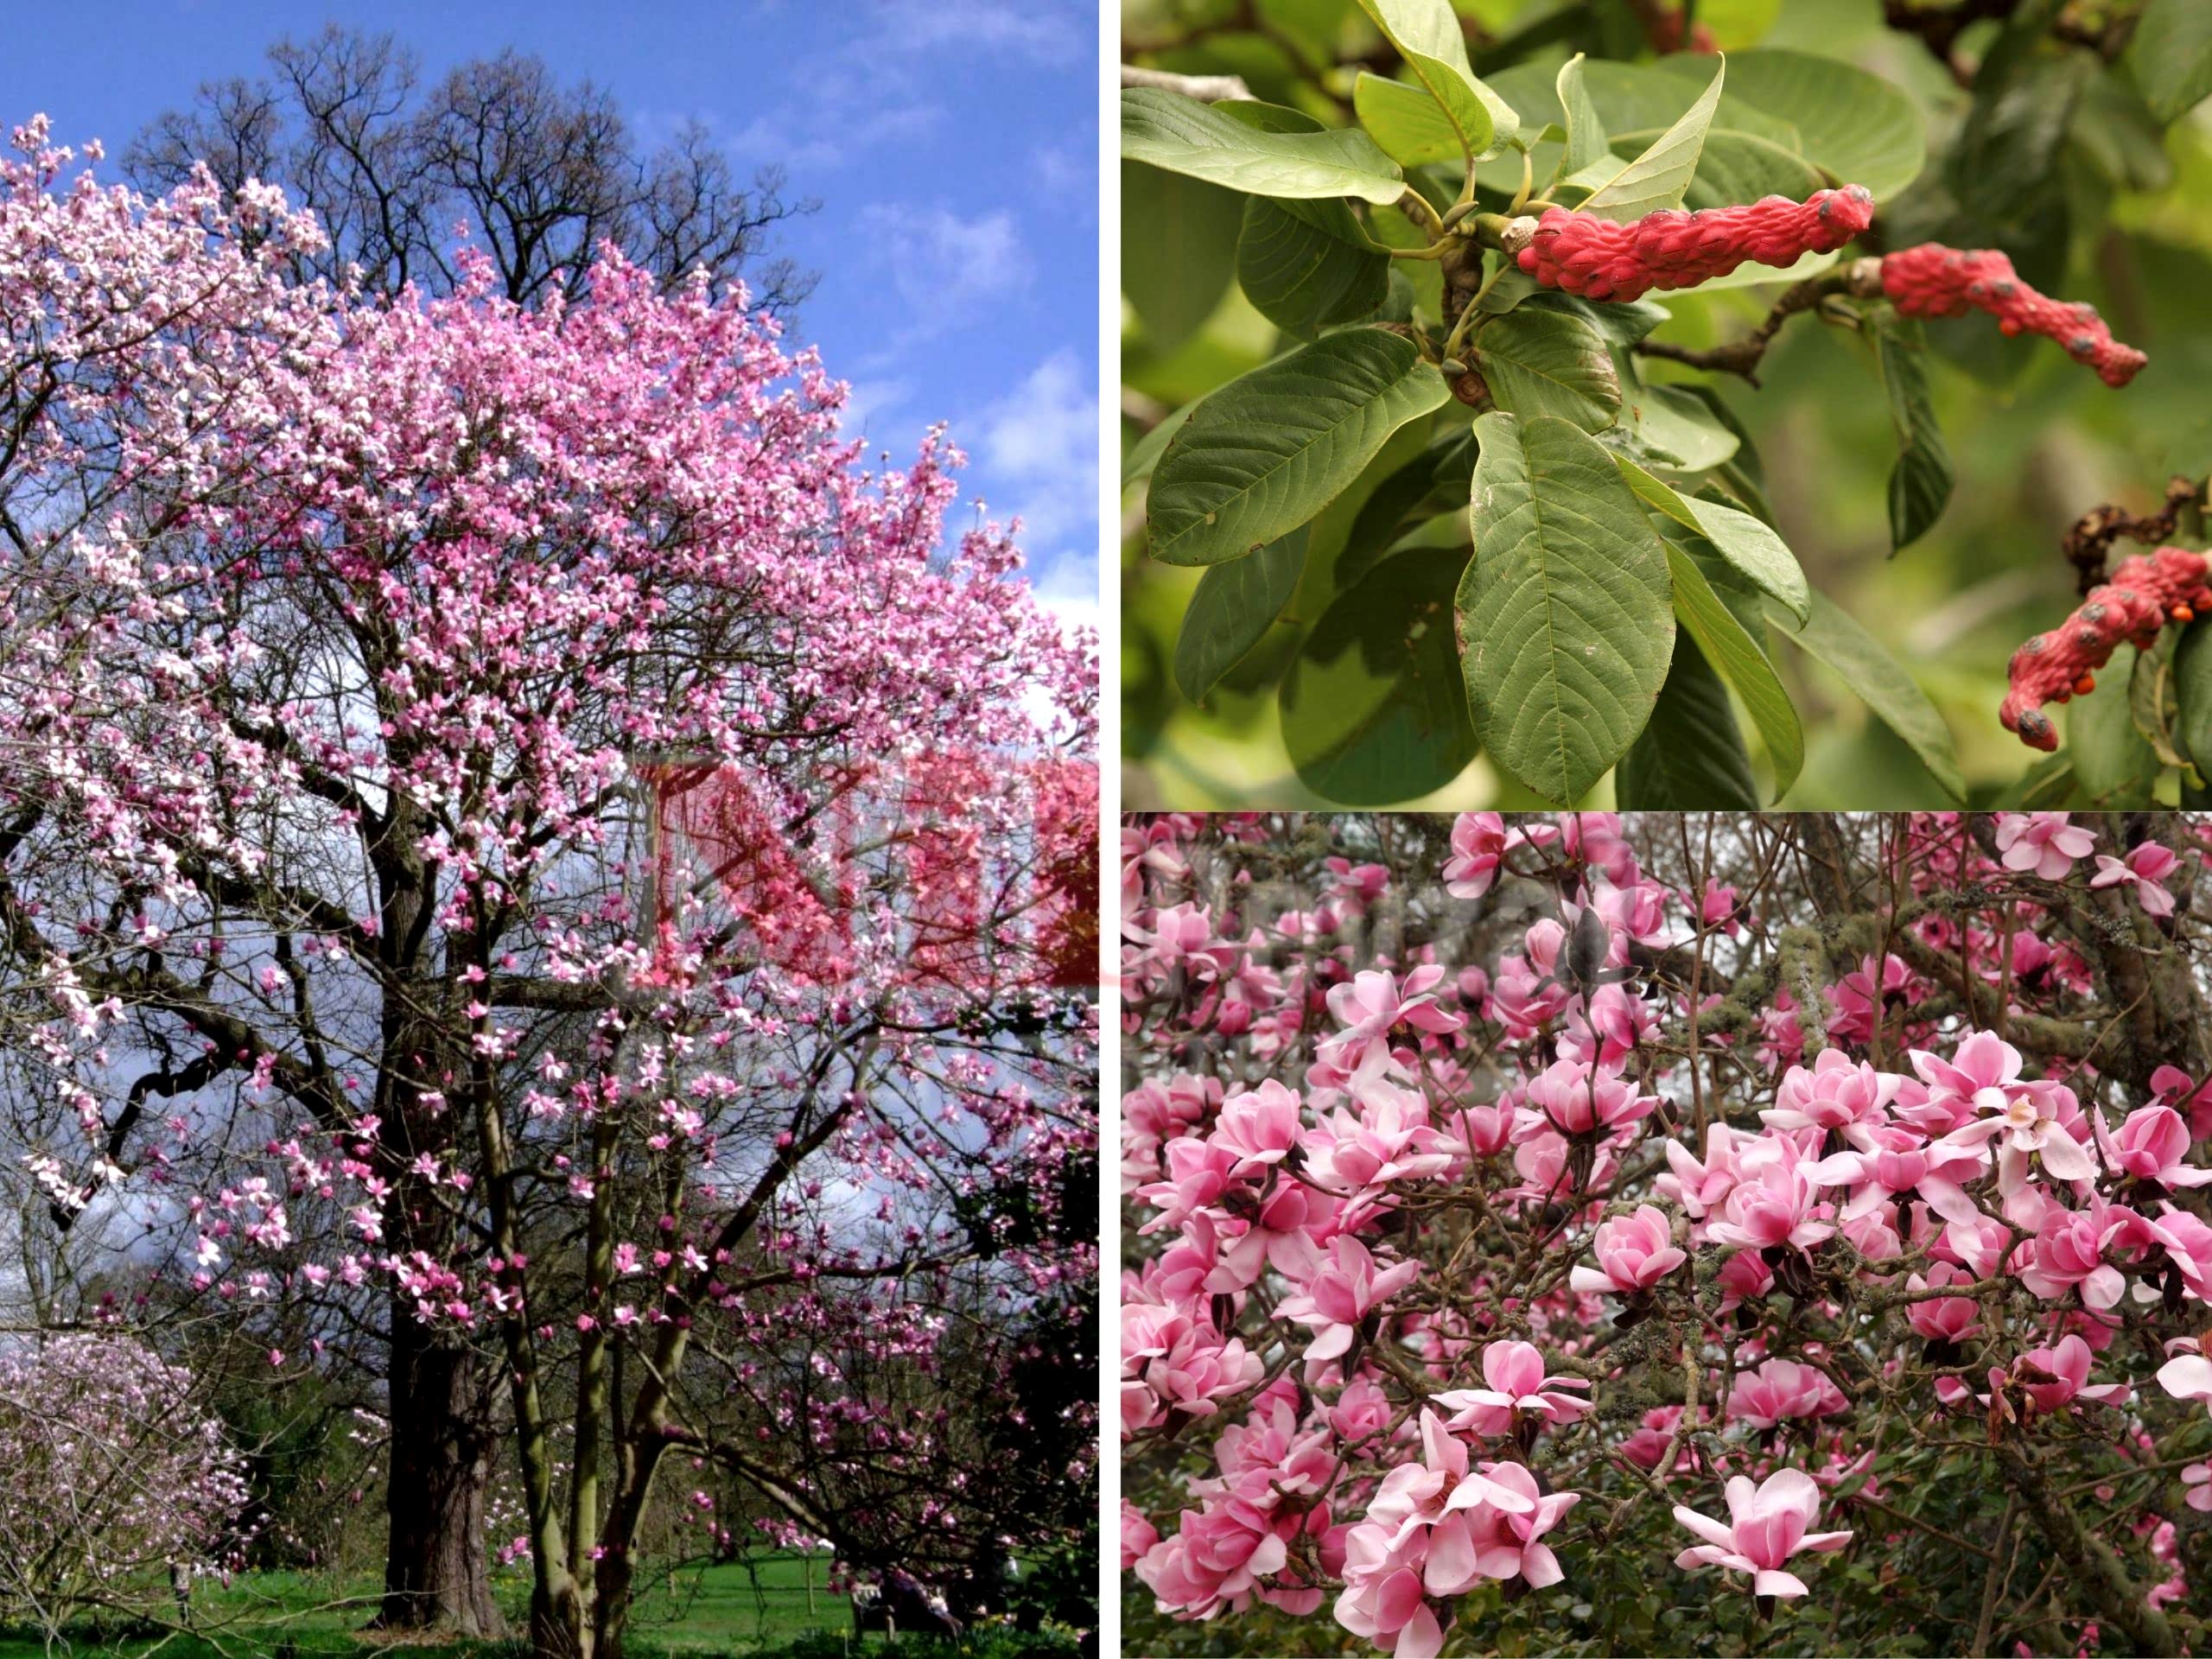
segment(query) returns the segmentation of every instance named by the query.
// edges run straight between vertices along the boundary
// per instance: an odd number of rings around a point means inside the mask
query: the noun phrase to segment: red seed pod
[[[2094,690],[2094,676],[2123,640],[2146,650],[2166,621],[2186,622],[2212,601],[2206,555],[2178,548],[2164,547],[2122,561],[2109,582],[2096,587],[2060,628],[2031,637],[2013,654],[2009,671],[2011,690],[1999,709],[2001,723],[2033,747],[2050,752],[2058,747],[2056,728],[2040,707]]]
[[[1547,210],[1516,258],[1519,268],[1541,283],[1594,300],[1633,301],[1649,290],[1686,289],[1729,273],[1747,262],[1786,268],[1806,252],[1830,252],[1868,228],[1872,218],[1872,197],[1861,185],[1821,191],[1801,203],[1772,195],[1754,203],[1697,211],[1662,210],[1626,225],[1558,207]]]
[[[1885,255],[1881,268],[1883,291],[1905,315],[1955,318],[1975,308],[1994,315],[2006,336],[2031,332],[2054,340],[2077,361],[2091,365],[2105,383],[2116,388],[2126,385],[2148,360],[2141,351],[2115,340],[2093,306],[2052,300],[2019,279],[2008,257],[1997,250],[1959,250],[1929,243]]]

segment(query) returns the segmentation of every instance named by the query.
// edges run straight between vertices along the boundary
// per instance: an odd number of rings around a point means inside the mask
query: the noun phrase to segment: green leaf
[[[1354,85],[1354,109],[1361,124],[1384,152],[1403,166],[1413,167],[1462,161],[1460,134],[1437,100],[1424,89],[1362,71]]]
[[[1742,105],[1789,124],[1795,135],[1786,143],[1838,182],[1864,184],[1878,201],[1892,197],[1917,178],[1926,162],[1925,124],[1915,102],[1899,86],[1832,57],[1765,48],[1728,56],[1729,96],[1721,118],[1723,126],[1747,130],[1732,106]],[[1681,77],[1703,77],[1704,60],[1692,54],[1662,60],[1655,67]]]
[[[1130,159],[1249,194],[1287,199],[1357,198],[1382,205],[1395,201],[1405,191],[1399,168],[1365,134],[1354,130],[1303,132],[1268,132],[1188,98],[1150,87],[1124,90],[1122,101],[1122,156]]]
[[[2187,753],[2201,763],[2212,762],[2212,620],[2199,619],[2185,626],[2174,652],[2173,677],[2177,710],[2175,728]]]
[[[1207,321],[1228,288],[1235,264],[1241,202],[1235,192],[1154,168],[1125,162],[1121,169],[1122,232],[1122,290],[1143,327],[1146,343],[1158,352],[1172,352]]]
[[[1262,314],[1293,336],[1309,340],[1326,326],[1371,315],[1388,294],[1390,259],[1366,246],[1361,228],[1344,200],[1280,202],[1254,196],[1245,200],[1242,233],[1236,256],[1237,277],[1247,296]]]
[[[1688,810],[1758,807],[1761,804],[1752,767],[1724,683],[1706,660],[1690,632],[1677,632],[1671,665],[1650,721],[1615,770],[1616,804],[1623,810]]]
[[[1727,70],[1725,60],[1715,69],[1709,85],[1690,108],[1637,156],[1581,204],[1581,211],[1625,224],[1654,212],[1679,207],[1696,171]]]
[[[2178,740],[2178,704],[2174,662],[2176,651],[2171,633],[2162,635],[2154,649],[2139,652],[2129,684],[2130,717],[2136,730],[2154,752],[2162,766],[2196,774],[2196,769],[2189,756],[2181,750]]]
[[[1451,395],[1435,368],[1421,362],[1411,340],[1382,328],[1355,328],[1332,334],[1217,390],[1204,400],[1174,437],[1158,463],[1148,499],[1148,528],[1152,556],[1173,564],[1208,564],[1243,556],[1304,524],[1355,480],[1395,429],[1448,402]]]
[[[1124,458],[1121,483],[1124,489],[1138,480],[1150,476],[1164,450],[1198,405],[1200,399],[1194,399],[1170,413],[1129,446]]]
[[[1640,499],[1678,524],[1706,539],[1726,563],[1758,588],[1787,607],[1798,624],[1810,614],[1810,590],[1794,554],[1770,526],[1751,515],[1722,504],[1683,496],[1626,458],[1617,459],[1624,479]]]
[[[2032,766],[2020,781],[2011,804],[2023,810],[2059,810],[2077,804],[2077,788],[2070,755],[2063,753],[2047,755]]]
[[[2057,5],[2044,0],[2043,10],[2024,6],[1991,48],[1975,77],[1974,99],[1951,151],[1947,170],[1954,193],[1983,220],[2017,226],[2053,192],[2062,147],[2072,124],[2076,104],[2099,68],[2092,56],[2069,49],[2056,54],[2045,51],[2038,17],[2056,13]]]
[[[1563,175],[1571,176],[1608,151],[1608,138],[1583,81],[1584,54],[1578,53],[1559,70],[1555,89],[1565,116],[1565,148],[1560,167]]]
[[[1643,383],[1637,377],[1632,360],[1616,358],[1624,372],[1622,423],[1654,452],[1671,458],[1670,463],[1685,472],[1703,472],[1722,465],[1737,453],[1742,441],[1688,388]]]
[[[2139,19],[2122,63],[2154,115],[2162,121],[2172,122],[2212,94],[2212,10],[2200,0],[2150,0]]]
[[[1466,507],[1475,448],[1471,432],[1462,429],[1450,435],[1384,478],[1363,502],[1350,527],[1335,563],[1334,577],[1339,589],[1358,580],[1416,524],[1430,515]]]
[[[1520,118],[1511,107],[1475,77],[1468,58],[1465,34],[1449,0],[1359,0],[1360,5],[1427,90],[1459,136],[1465,154],[1476,162],[1498,153],[1497,133],[1516,131]]]
[[[1577,800],[1620,759],[1648,721],[1671,660],[1674,620],[1665,550],[1606,451],[1567,420],[1491,413],[1474,423],[1479,452],[1470,503],[1476,550],[1457,594],[1458,631],[1471,710],[1478,736],[1499,766],[1554,803]]]
[[[1310,531],[1304,525],[1247,558],[1210,568],[1204,573],[1186,609],[1174,654],[1173,672],[1185,699],[1201,703],[1216,683],[1267,633],[1295,590],[1306,558]]]
[[[1953,472],[1948,452],[1936,416],[1928,386],[1923,352],[1894,324],[1881,324],[1873,330],[1877,358],[1900,449],[1888,481],[1888,504],[1893,551],[1901,550],[1930,528],[1942,512],[1953,489]]]
[[[2161,765],[2158,755],[2136,728],[2132,709],[2131,689],[2134,647],[2122,645],[2089,695],[2074,698],[2067,709],[2067,747],[2073,758],[2075,778],[2089,807],[2106,810],[2150,806]]]
[[[1605,335],[1580,315],[1527,305],[1485,321],[1473,336],[1479,369],[1498,409],[1520,416],[1556,415],[1590,432],[1609,427],[1618,420],[1622,389]]]
[[[1281,683],[1279,698],[1283,739],[1300,779],[1329,799],[1351,805],[1384,805],[1428,793],[1453,779],[1478,752],[1452,644],[1449,609],[1459,561],[1423,549],[1390,557],[1331,604],[1308,633]]]
[[[1682,206],[1693,210],[1755,202],[1769,195],[1781,195],[1802,201],[1826,185],[1826,176],[1808,161],[1783,145],[1762,137],[1716,128],[1708,134]],[[1779,279],[1774,267],[1757,266],[1772,280]]]
[[[1713,590],[1688,555],[1669,541],[1665,544],[1676,617],[1696,640],[1707,662],[1737,693],[1760,733],[1776,773],[1776,796],[1785,794],[1803,767],[1803,736],[1794,706],[1764,652]]]
[[[1834,671],[1882,721],[1910,746],[1947,793],[1963,804],[1967,795],[1950,734],[1936,709],[1904,668],[1854,619],[1815,590],[1809,619],[1801,627],[1785,613],[1769,607],[1770,617],[1793,643]]]

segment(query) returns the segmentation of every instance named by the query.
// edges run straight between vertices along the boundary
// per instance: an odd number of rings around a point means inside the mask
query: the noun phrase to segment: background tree
[[[156,200],[55,184],[54,154],[12,175],[11,231],[42,255],[11,267],[18,384],[47,373],[70,390],[25,404],[9,499],[77,506],[21,512],[21,555],[2,570],[21,668],[0,702],[0,912],[16,1137],[59,1229],[97,1239],[162,1290],[138,1301],[291,1332],[271,1366],[321,1366],[327,1346],[374,1368],[390,1431],[385,1623],[496,1630],[482,1531],[500,1435],[512,1433],[534,1580],[532,1637],[548,1652],[618,1653],[657,1488],[671,1454],[721,1461],[813,1535],[848,1539],[806,1459],[861,1420],[871,1457],[939,1457],[904,1405],[817,1377],[828,1414],[799,1420],[748,1355],[798,1340],[927,1363],[955,1293],[1020,1324],[1086,1274],[1085,1247],[1052,1201],[1092,1134],[1090,1010],[1052,980],[1091,819],[1095,669],[1016,580],[1020,556],[995,526],[943,539],[957,457],[934,437],[911,469],[869,474],[836,429],[842,389],[702,270],[677,290],[609,248],[580,289],[517,302],[488,253],[460,255],[451,292],[399,298],[282,282],[315,231],[250,186],[233,224],[206,175]],[[246,286],[237,315],[141,316],[112,372],[84,350],[150,294],[185,292],[162,262],[189,235],[189,256]],[[766,1443],[732,1446],[690,1407],[757,1388]],[[1001,1185],[1037,1195],[1033,1225],[959,1209]],[[84,512],[87,454],[115,456],[105,511]]]
[[[673,287],[702,267],[717,283],[743,277],[758,305],[791,322],[815,278],[773,251],[777,226],[816,204],[787,198],[782,169],[766,166],[745,182],[700,124],[688,123],[656,150],[643,152],[610,93],[588,81],[563,87],[540,58],[512,50],[460,64],[435,85],[424,86],[416,54],[393,36],[331,26],[308,41],[280,40],[269,52],[270,73],[203,85],[192,107],[159,116],[124,153],[127,170],[155,190],[181,183],[203,162],[227,191],[254,179],[282,187],[325,227],[329,245],[299,261],[302,270],[336,278],[357,264],[369,289],[395,294],[411,282],[436,291],[459,279],[453,227],[461,220],[492,258],[502,293],[517,302],[541,297],[560,271],[581,285],[601,242],[612,241]]]

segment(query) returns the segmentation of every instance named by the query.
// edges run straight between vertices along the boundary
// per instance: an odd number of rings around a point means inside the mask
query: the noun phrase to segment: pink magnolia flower
[[[1980,1213],[1963,1187],[1983,1173],[1989,1160],[1986,1148],[1926,1141],[1916,1131],[1900,1127],[1857,1123],[1843,1130],[1851,1148],[1821,1159],[1808,1168],[1808,1179],[1821,1186],[1848,1185],[1853,1191],[1841,1214],[1847,1222],[1856,1220],[1901,1193],[1916,1192],[1936,1213],[1948,1219],[1972,1224]]]
[[[1822,1050],[1812,1068],[1791,1066],[1777,1091],[1777,1107],[1761,1111],[1760,1117],[1770,1128],[1842,1129],[1857,1123],[1880,1122],[1904,1079],[1894,1074],[1885,1073],[1864,1062],[1854,1063],[1838,1048]]]
[[[1462,1028],[1465,1017],[1437,1006],[1433,988],[1444,979],[1443,969],[1432,965],[1415,969],[1402,985],[1395,974],[1370,969],[1357,974],[1351,984],[1333,986],[1325,995],[1329,1010],[1344,1029],[1322,1040],[1318,1055],[1323,1065],[1342,1071],[1354,1084],[1392,1071],[1406,1075],[1393,1051],[1401,1045],[1418,1046],[1418,1033],[1446,1033]]]
[[[1685,1252],[1673,1245],[1670,1222],[1663,1211],[1644,1204],[1631,1216],[1606,1220],[1597,1228],[1592,1246],[1600,1267],[1594,1270],[1577,1264],[1570,1272],[1570,1286],[1575,1291],[1633,1294],[1645,1291],[1680,1267],[1688,1259]]]
[[[1253,1173],[1255,1168],[1281,1161],[1297,1143],[1302,1126],[1300,1096],[1274,1079],[1267,1079],[1255,1089],[1224,1099],[1211,1140],[1214,1146],[1234,1155],[1233,1171],[1239,1174]]]
[[[1724,1122],[1716,1121],[1707,1125],[1703,1160],[1679,1142],[1669,1141],[1663,1148],[1670,1170],[1656,1177],[1655,1185],[1663,1194],[1678,1202],[1693,1219],[1700,1219],[1719,1207],[1738,1179],[1737,1155],[1738,1147],[1750,1140]]]
[[[1984,1116],[1954,1130],[1943,1139],[1950,1146],[1972,1146],[1995,1141],[1999,1191],[2009,1198],[2025,1186],[2031,1158],[2039,1158],[2044,1171],[2056,1180],[2092,1180],[2098,1172],[2095,1160],[2061,1122],[2062,1110],[2079,1113],[2070,1091],[2054,1083],[2017,1081],[2020,1058],[2017,1050],[1986,1033],[1977,1033],[1961,1046],[1958,1057],[1963,1067],[1974,1048],[1975,1069],[1971,1074],[1936,1063],[1922,1073],[1987,1076],[1993,1044],[1998,1052],[1995,1071],[2001,1080],[1979,1084],[1972,1096],[1973,1109]],[[1936,1091],[1936,1077],[1930,1077],[1931,1099]],[[1912,1057],[1917,1067],[1924,1057],[1916,1051]]]
[[[2194,1167],[2185,1162],[2192,1144],[2188,1124],[2170,1106],[2151,1105],[2139,1109],[2126,1119],[2116,1135],[2107,1131],[2101,1112],[2092,1121],[2108,1168],[2114,1172],[2168,1188],[2194,1186],[2212,1183],[2212,1168]]]
[[[1575,1495],[1540,1496],[1529,1472],[1519,1465],[1492,1462],[1473,1467],[1466,1445],[1454,1438],[1432,1410],[1421,1411],[1422,1459],[1393,1467],[1384,1477],[1364,1520],[1345,1536],[1344,1589],[1334,1608],[1340,1624],[1402,1658],[1423,1659],[1440,1649],[1444,1628],[1428,1599],[1460,1594],[1479,1578],[1529,1573],[1534,1583],[1555,1582],[1559,1574],[1552,1553],[1537,1541],[1576,1500]]]
[[[2033,1238],[2022,1244],[2013,1261],[2020,1281],[2038,1296],[2053,1300],[2078,1287],[2084,1303],[2095,1309],[2107,1309],[2118,1304],[2126,1287],[2121,1272],[2105,1259],[2108,1250],[2120,1243],[2148,1243],[2142,1218],[2131,1210],[2094,1197],[2088,1208],[2075,1211],[2054,1204],[2045,1212]]]
[[[1427,1103],[1421,1096],[1376,1078],[1365,1084],[1359,1094],[1357,1112],[1340,1108],[1306,1138],[1306,1180],[1344,1193],[1442,1174],[1452,1162],[1447,1140],[1428,1124]]]
[[[2151,1089],[2158,1100],[2187,1115],[2191,1137],[2196,1140],[2212,1138],[2212,1079],[2201,1085],[2189,1073],[2171,1065],[2162,1065],[2152,1073]]]
[[[1260,1203],[1257,1210],[1236,1234],[1237,1221],[1226,1224],[1217,1262],[1203,1286],[1211,1294],[1249,1288],[1268,1266],[1294,1280],[1308,1280],[1322,1262],[1321,1246],[1332,1236],[1345,1206],[1344,1201],[1294,1180],[1280,1180]]]
[[[1777,1357],[1765,1361],[1755,1370],[1738,1374],[1730,1390],[1727,1415],[1762,1430],[1776,1428],[1787,1420],[1830,1415],[1849,1410],[1849,1403],[1835,1383],[1817,1367]]]
[[[1345,1540],[1345,1586],[1333,1606],[1334,1617],[1341,1625],[1398,1659],[1433,1659],[1442,1648],[1444,1628],[1427,1598],[1423,1580],[1427,1554],[1427,1533],[1418,1527],[1395,1532],[1378,1524],[1363,1523],[1351,1529]]]
[[[1157,1529],[1145,1515],[1125,1498],[1121,1503],[1121,1564],[1122,1571],[1127,1572],[1160,1541]]]
[[[1995,839],[2006,870],[2031,872],[2042,879],[2055,881],[2064,880],[2075,862],[2093,852],[2095,839],[2091,830],[2070,825],[2069,814],[2062,811],[2041,811],[2027,813],[2005,813],[1999,817]]]
[[[1479,1503],[1449,1514],[1431,1530],[1424,1583],[1430,1593],[1446,1597],[1461,1594],[1484,1579],[1503,1580],[1518,1577],[1537,1589],[1559,1582],[1564,1575],[1555,1554],[1541,1539],[1580,1499],[1580,1493],[1541,1493],[1532,1471],[1519,1463],[1484,1461],[1478,1471],[1489,1484]]]
[[[1967,1297],[1945,1297],[1907,1304],[1907,1321],[1916,1332],[1929,1341],[1957,1342],[1978,1329],[1980,1311],[1979,1302]],[[1941,1261],[1932,1263],[1925,1278],[1916,1273],[1907,1276],[1907,1289],[1916,1291],[1974,1282],[1971,1274],[1948,1262]]]
[[[1993,1394],[2007,1386],[2025,1397],[2036,1411],[2047,1415],[2062,1412],[2075,1399],[2116,1408],[2130,1399],[2133,1390],[2124,1383],[2086,1386],[2094,1356],[2080,1335],[2069,1334],[2054,1345],[2032,1349],[2017,1357],[2010,1371],[1993,1367],[1988,1373]]]
[[[2174,1398],[2203,1402],[2212,1409],[2212,1360],[2197,1352],[2183,1351],[2167,1360],[2156,1375],[2160,1386]]]
[[[2189,1506],[2202,1512],[2212,1512],[2212,1463],[2197,1463],[2186,1465],[2180,1471],[2180,1478],[2187,1490],[2185,1500]]]
[[[1508,1340],[1490,1343],[1483,1351],[1481,1365],[1486,1388],[1445,1392],[1433,1396],[1437,1403],[1455,1414],[1446,1426],[1487,1437],[1513,1433],[1519,1416],[1541,1416],[1564,1426],[1576,1421],[1589,1409],[1589,1403],[1560,1390],[1589,1389],[1586,1380],[1546,1374],[1542,1352],[1527,1341]]]
[[[1808,1529],[1820,1508],[1820,1489],[1802,1471],[1785,1467],[1756,1485],[1745,1475],[1730,1478],[1725,1489],[1732,1520],[1726,1526],[1684,1506],[1674,1507],[1675,1520],[1707,1542],[1682,1551],[1675,1564],[1683,1568],[1715,1565],[1751,1573],[1756,1594],[1787,1599],[1808,1593],[1808,1586],[1783,1565],[1800,1551],[1830,1552],[1841,1548],[1853,1535],[1848,1530],[1813,1534]]]
[[[2097,873],[2090,880],[2092,888],[2101,888],[2133,883],[2144,912],[2152,916],[2162,918],[2173,914],[2177,900],[2163,884],[2181,864],[2177,855],[2157,842],[2144,842],[2129,851],[2122,860],[2101,854],[2097,856]]]
[[[1866,957],[1859,969],[1845,976],[1829,995],[1836,1011],[1827,1024],[1831,1037],[1848,1042],[1866,1043],[1891,1002],[1910,1002],[1915,996],[1915,982],[1908,964],[1894,954],[1885,957],[1878,965],[1872,956]]]
[[[1761,1250],[1784,1244],[1804,1249],[1832,1236],[1836,1229],[1827,1218],[1834,1208],[1821,1201],[1821,1190],[1809,1177],[1814,1166],[1800,1161],[1793,1142],[1784,1140],[1767,1143],[1773,1151],[1729,1192],[1719,1217],[1707,1223],[1709,1239],[1739,1249]]]
[[[1504,855],[1518,838],[1506,830],[1502,816],[1494,812],[1467,812],[1456,817],[1451,837],[1452,855],[1444,867],[1443,876],[1449,895],[1462,899],[1479,898],[1492,887]]]
[[[1310,1326],[1316,1333],[1303,1356],[1310,1363],[1337,1357],[1350,1350],[1360,1322],[1420,1274],[1421,1262],[1408,1261],[1380,1269],[1367,1247],[1355,1237],[1342,1234],[1333,1242],[1330,1261],[1318,1269],[1301,1292],[1285,1298],[1278,1308],[1282,1316]]]
[[[1264,1363],[1234,1338],[1224,1338],[1211,1325],[1176,1310],[1145,1302],[1124,1306],[1122,1327],[1122,1407],[1123,1434],[1129,1435],[1165,1421],[1172,1411],[1194,1416],[1212,1415],[1217,1409],[1217,1401],[1256,1385],[1265,1373]]]
[[[1288,1560],[1286,1531],[1294,1534],[1300,1516],[1288,1510],[1277,1516],[1244,1498],[1233,1498],[1198,1510],[1184,1510],[1177,1534],[1154,1545],[1135,1566],[1138,1577],[1152,1589],[1164,1610],[1201,1619],[1225,1609],[1246,1605],[1263,1579],[1283,1569]]]
[[[1963,1039],[1948,1061],[1928,1051],[1915,1050],[1909,1052],[1911,1063],[1926,1087],[1925,1108],[1948,1110],[1951,1128],[1971,1120],[1977,1112],[2001,1110],[2007,1095],[2018,1079],[2024,1059],[2018,1050],[1992,1033],[1977,1031]],[[1929,1119],[1931,1129],[1942,1120]]]
[[[1560,1052],[1567,1058],[1610,1070],[1618,1070],[1627,1057],[1659,1029],[1658,1018],[1649,1003],[1618,983],[1601,986],[1589,999],[1586,1008],[1570,1008],[1568,1027],[1561,1039]]]
[[[1609,1132],[1648,1117],[1657,1103],[1656,1097],[1639,1096],[1635,1085],[1619,1076],[1574,1060],[1560,1058],[1528,1082],[1523,1094],[1532,1109],[1532,1131],[1545,1122],[1570,1136]]]
[[[1738,890],[1732,886],[1718,884],[1709,880],[1696,904],[1700,922],[1706,929],[1719,931],[1732,939],[1741,932],[1741,925],[1737,915],[1738,902]]]

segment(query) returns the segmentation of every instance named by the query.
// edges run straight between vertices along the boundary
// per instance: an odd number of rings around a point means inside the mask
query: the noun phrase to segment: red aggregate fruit
[[[1805,253],[1832,251],[1866,229],[1872,220],[1873,200],[1863,186],[1819,191],[1802,203],[1771,195],[1754,203],[1696,211],[1663,210],[1625,224],[1555,207],[1544,212],[1516,254],[1517,266],[1544,284],[1594,300],[1628,302],[1651,290],[1688,288],[1729,273],[1747,262],[1786,268]]]
[[[2148,649],[2165,621],[2185,622],[2212,607],[2212,586],[2208,586],[2206,555],[2178,548],[2163,547],[2122,561],[2108,582],[2096,587],[2059,628],[2031,637],[2015,652],[2009,668],[2010,691],[2000,709],[2000,722],[2031,746],[2048,752],[2057,748],[2056,729],[2040,707],[2094,690],[2094,670],[2102,667],[2122,640]]]
[[[2093,305],[2062,302],[2043,295],[2018,277],[2008,256],[1997,250],[1960,250],[1928,243],[1887,254],[1881,262],[1882,290],[1904,315],[1955,318],[1973,307],[1994,315],[2006,336],[2033,332],[2059,343],[2075,359],[2092,366],[2107,385],[2125,386],[2147,362],[2145,353],[2115,340]]]

